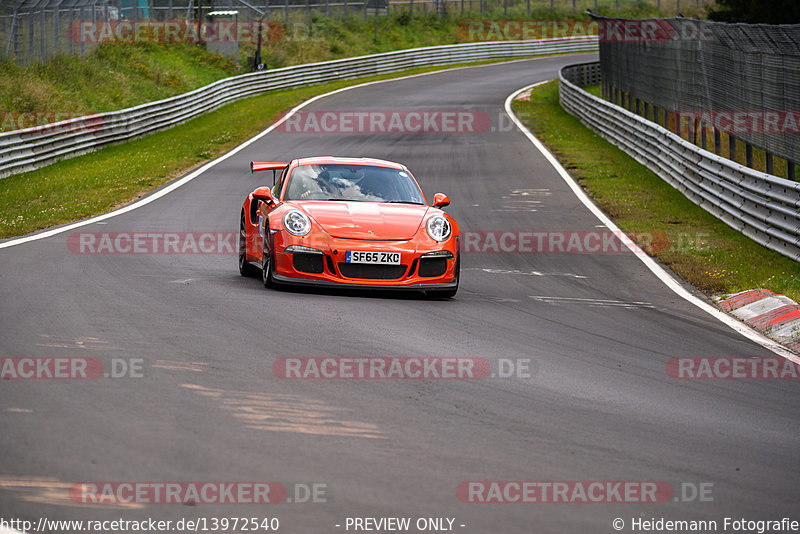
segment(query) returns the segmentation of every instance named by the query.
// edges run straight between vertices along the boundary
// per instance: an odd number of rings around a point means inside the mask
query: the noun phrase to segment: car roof
[[[360,157],[362,158],[346,157],[322,156],[310,157],[297,159],[297,165],[324,164],[364,165],[386,167],[407,171],[408,170],[404,165],[394,162],[379,159]]]

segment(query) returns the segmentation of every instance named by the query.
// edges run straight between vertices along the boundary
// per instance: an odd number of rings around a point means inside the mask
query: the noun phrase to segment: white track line
[[[482,65],[445,68],[434,71],[363,83],[338,89],[331,92],[313,97],[295,107],[266,129],[230,151],[207,163],[191,173],[163,188],[137,201],[116,210],[85,220],[7,241],[0,243],[0,249],[46,238],[78,228],[127,213],[161,198],[196,178],[216,165],[234,155],[271,132],[298,111],[318,100],[341,92],[372,85],[441,73],[445,71],[449,72],[469,68],[479,68],[519,62],[551,59],[556,56],[543,56],[539,57],[500,62]]]
[[[507,97],[505,104],[505,110],[511,119],[530,141],[545,157],[555,169],[582,203],[609,229],[621,238],[626,247],[638,257],[648,268],[658,278],[670,289],[679,296],[712,316],[742,335],[776,354],[796,363],[800,364],[800,358],[784,347],[755,330],[735,319],[689,292],[669,273],[659,265],[634,242],[623,233],[594,203],[560,163],[540,141],[526,128],[513,112],[510,105],[516,97],[523,92],[546,82],[539,82],[522,88]]]

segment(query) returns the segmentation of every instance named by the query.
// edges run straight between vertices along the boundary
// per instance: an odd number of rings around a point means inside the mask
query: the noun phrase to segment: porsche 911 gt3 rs
[[[442,193],[436,193],[430,206],[410,170],[399,163],[367,158],[313,157],[284,162],[251,162],[251,172],[272,170],[274,186],[258,187],[248,195],[243,204],[240,216],[239,269],[244,277],[260,273],[266,287],[284,284],[343,287],[422,290],[431,296],[450,298],[456,294],[460,277],[459,231],[457,222],[442,210],[451,200]]]

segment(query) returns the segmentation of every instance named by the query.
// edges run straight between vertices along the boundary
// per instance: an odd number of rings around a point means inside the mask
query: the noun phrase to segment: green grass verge
[[[515,101],[514,109],[521,119],[550,149],[603,210],[628,234],[652,236],[654,255],[684,279],[707,294],[724,294],[762,287],[800,301],[800,264],[760,245],[726,225],[690,201],[651,171],[586,127],[576,118],[564,111],[559,104],[557,82],[553,81],[535,88],[529,101]]]
[[[0,239],[21,235],[52,226],[82,219],[105,212],[138,198],[155,188],[185,173],[194,167],[224,153],[267,127],[286,111],[311,97],[341,88],[366,82],[456,67],[429,67],[353,80],[348,80],[295,89],[270,92],[238,101],[169,129],[81,156],[61,161],[40,169],[0,179]],[[472,65],[491,63],[484,61]]]
[[[0,60],[0,97],[1,129],[7,131],[34,124],[14,124],[16,115],[7,112],[38,113],[43,115],[36,125],[52,123],[54,114],[68,113],[77,116],[100,112],[112,111],[174,96],[240,73],[233,62],[206,52],[203,48],[188,44],[169,44],[138,43],[134,44],[107,44],[98,47],[86,57],[59,55],[46,62],[23,67],[7,59]]]

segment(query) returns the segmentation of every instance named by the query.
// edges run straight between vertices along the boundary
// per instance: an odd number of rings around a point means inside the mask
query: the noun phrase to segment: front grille
[[[318,274],[323,272],[323,254],[293,253],[293,266],[296,271],[307,273]]]
[[[444,257],[433,257],[427,258],[423,257],[420,261],[419,270],[419,277],[436,277],[441,276],[445,273],[447,265],[447,259]]]
[[[407,265],[390,265],[370,264],[348,263],[342,262],[338,264],[339,270],[343,276],[350,278],[367,279],[397,279],[403,276],[407,269]]]

